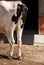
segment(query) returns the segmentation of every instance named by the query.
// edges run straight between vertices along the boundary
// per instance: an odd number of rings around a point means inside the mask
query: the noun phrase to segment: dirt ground
[[[18,51],[18,48],[15,44],[14,54],[12,59],[7,58],[9,57],[9,47],[10,49],[9,44],[0,44],[0,65],[44,65],[44,46],[38,46],[26,45],[22,45],[22,60],[18,60],[16,57],[18,56],[16,56]]]

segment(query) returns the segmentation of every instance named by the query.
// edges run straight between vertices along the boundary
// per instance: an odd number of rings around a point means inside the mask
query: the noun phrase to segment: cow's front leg
[[[18,49],[18,58],[21,58],[21,51],[22,39],[22,33],[23,29],[19,29],[17,32],[17,37]]]
[[[11,41],[12,43],[10,45],[10,57],[14,56],[13,55],[14,48],[15,44],[14,36],[13,35],[14,31],[12,29],[11,34]]]

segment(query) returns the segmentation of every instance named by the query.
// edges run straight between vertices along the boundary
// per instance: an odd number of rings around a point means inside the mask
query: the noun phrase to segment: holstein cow
[[[13,34],[15,30],[17,34],[17,38],[18,48],[18,58],[21,58],[21,50],[22,38],[22,34],[24,27],[24,25],[25,21],[24,23],[26,16],[26,14],[28,9],[26,5],[19,1],[0,1],[0,32],[5,34],[6,35],[8,40],[10,44],[10,57],[14,56],[13,55],[14,47],[15,42]]]

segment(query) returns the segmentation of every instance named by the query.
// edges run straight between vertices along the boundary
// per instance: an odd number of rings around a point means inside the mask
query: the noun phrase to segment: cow
[[[14,35],[13,34],[15,30],[17,34],[17,38],[18,48],[18,53],[17,57],[20,58],[21,58],[21,52],[22,38],[22,34],[24,27],[25,20],[26,18],[27,10],[28,10],[27,6],[20,1],[0,1],[0,32],[3,33],[4,33],[8,40],[10,44],[10,49],[9,54],[11,58],[13,55],[14,48],[15,44]]]

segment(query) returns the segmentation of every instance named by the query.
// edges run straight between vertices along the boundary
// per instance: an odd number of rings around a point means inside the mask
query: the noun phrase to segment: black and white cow
[[[14,37],[13,34],[15,30],[17,34],[17,38],[18,48],[18,57],[21,57],[21,50],[22,38],[22,34],[24,27],[25,20],[27,11],[28,9],[26,5],[19,1],[0,1],[0,32],[5,34],[6,35],[8,40],[10,44],[10,54],[11,58],[13,55],[14,47],[15,39],[14,41]]]

